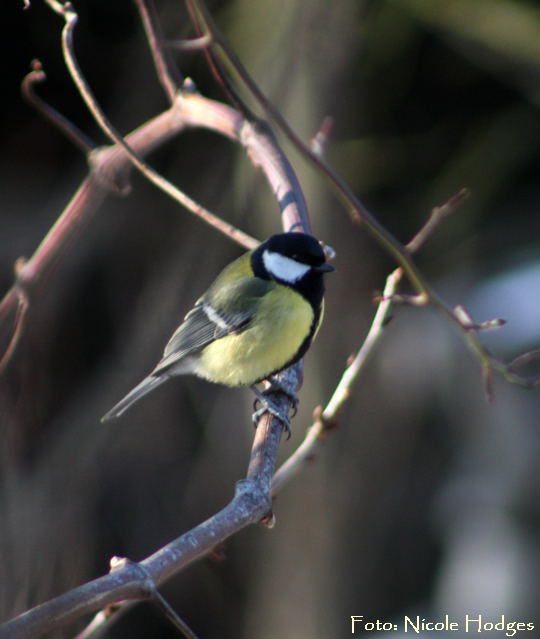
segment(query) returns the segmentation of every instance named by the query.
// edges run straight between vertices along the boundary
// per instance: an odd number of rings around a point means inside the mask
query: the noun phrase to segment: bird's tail
[[[134,403],[168,379],[167,375],[150,375],[145,378],[111,409],[101,418],[102,422],[118,418]]]

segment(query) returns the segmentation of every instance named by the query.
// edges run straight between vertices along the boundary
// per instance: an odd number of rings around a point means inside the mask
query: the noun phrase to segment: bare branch
[[[409,242],[406,246],[410,253],[416,253],[437,228],[465,199],[469,197],[470,193],[469,189],[463,188],[442,205],[433,208],[427,221],[413,238]]]
[[[157,74],[160,81],[171,104],[173,103],[177,92],[183,84],[184,80],[179,72],[178,68],[169,60],[169,55],[167,50],[163,45],[163,36],[155,8],[154,3],[150,0],[136,0],[136,4],[140,14],[153,58]]]
[[[148,598],[150,591],[148,585],[149,580],[157,587],[174,574],[189,564],[212,551],[214,547],[247,525],[257,523],[271,514],[271,497],[270,490],[275,461],[282,433],[282,422],[265,414],[257,428],[246,478],[237,482],[235,495],[229,504],[210,518],[140,562],[125,562],[107,575],[89,582],[36,607],[0,626],[0,639],[31,639],[63,626],[85,614],[95,611],[124,600],[138,600]],[[287,371],[289,382],[297,393],[300,376],[296,365]]]
[[[292,130],[281,114],[262,93],[219,31],[205,7],[203,0],[188,0],[195,6],[204,20],[205,27],[212,36],[212,48],[232,65],[240,78],[263,108],[300,152],[316,166],[329,181],[330,185],[344,205],[352,214],[352,220],[357,222],[362,221],[366,229],[400,266],[417,292],[417,296],[402,298],[406,302],[422,306],[430,304],[454,324],[458,327],[473,355],[479,360],[482,367],[488,366],[492,370],[503,376],[506,381],[529,389],[534,382],[515,374],[507,365],[493,357],[480,342],[476,334],[470,332],[469,328],[463,326],[453,310],[432,288],[411,258],[411,252],[394,238],[361,203],[344,180]],[[433,214],[432,224],[438,225],[438,217],[443,217],[447,214],[444,209]],[[467,191],[462,191],[455,196],[458,204],[465,196]],[[452,207],[456,204],[450,201],[445,206]]]
[[[35,92],[34,88],[35,84],[45,81],[46,75],[39,60],[33,60],[31,65],[32,69],[23,80],[21,87],[23,97],[39,112],[56,127],[81,150],[85,155],[97,146],[90,138],[63,115],[39,97]]]
[[[353,387],[382,336],[390,318],[389,314],[396,297],[396,291],[403,275],[403,270],[398,266],[387,278],[383,292],[379,297],[378,306],[369,330],[359,350],[350,360],[332,396],[324,409],[317,407],[314,412],[314,421],[301,444],[276,472],[273,483],[273,493],[276,494],[314,456],[317,446],[327,433],[338,425],[339,415],[352,394]],[[407,245],[407,249],[412,252],[418,251],[437,229],[445,218],[456,209],[463,199],[464,191],[462,190],[441,206],[434,208],[424,225]]]
[[[30,259],[21,268],[17,282],[0,302],[0,321],[5,321],[11,309],[17,309],[22,289],[27,294],[30,288],[46,275],[53,261],[59,259],[75,237],[83,222],[90,218],[111,190],[117,193],[126,193],[129,170],[133,164],[158,187],[204,221],[246,248],[254,248],[258,241],[217,216],[192,199],[148,166],[141,158],[187,127],[201,127],[210,129],[244,145],[254,164],[263,170],[282,210],[282,222],[285,229],[301,228],[310,233],[306,204],[299,184],[291,165],[268,128],[245,121],[238,112],[226,105],[207,99],[192,91],[190,83],[187,90],[177,92],[173,106],[167,111],[142,126],[124,139],[106,119],[82,75],[73,54],[72,33],[76,23],[76,16],[71,5],[51,2],[51,6],[66,18],[66,26],[63,32],[64,52],[75,82],[94,116],[117,146],[96,149],[88,155],[92,171]],[[22,321],[27,310],[27,304],[18,315],[6,353],[0,358],[3,366],[8,362],[21,335]],[[33,82],[37,79],[35,75],[28,82]]]
[[[277,124],[286,136],[304,156],[308,158],[323,174],[329,181],[330,185],[340,200],[351,215],[352,221],[356,223],[363,222],[367,231],[380,243],[402,268],[420,296],[428,299],[433,295],[430,287],[411,258],[409,253],[398,240],[381,225],[359,200],[346,182],[326,164],[322,157],[312,151],[309,146],[293,131],[279,111],[275,108],[258,87],[219,30],[212,19],[202,0],[189,0],[189,4],[195,7],[199,15],[204,21],[204,29],[213,36],[210,48],[227,60],[235,70],[239,77],[265,111]]]
[[[271,131],[259,123],[245,122],[233,109],[205,99],[190,91],[177,94],[172,108],[123,140],[105,118],[80,72],[73,54],[72,32],[77,20],[71,5],[49,0],[50,6],[63,15],[67,23],[63,32],[64,53],[73,78],[94,116],[116,145],[105,149],[98,149],[91,154],[91,173],[73,200],[33,256],[19,271],[17,285],[28,288],[44,277],[50,264],[75,236],[75,232],[111,189],[126,192],[127,177],[131,163],[141,169],[137,151],[147,152],[157,144],[158,136],[149,135],[150,126],[162,125],[160,141],[165,137],[164,128],[169,136],[188,126],[206,126],[241,142],[246,148],[254,164],[262,168],[277,198],[282,214],[282,222],[286,229],[299,227],[308,233],[310,228],[306,205],[293,169],[277,144]],[[256,433],[246,479],[238,482],[234,498],[226,507],[209,519],[139,563],[125,562],[107,575],[72,590],[17,617],[0,628],[0,638],[36,637],[90,612],[105,608],[109,612],[96,617],[81,636],[88,636],[118,614],[117,602],[138,600],[149,596],[149,580],[156,587],[186,565],[211,551],[218,544],[248,524],[260,522],[270,525],[274,518],[271,509],[271,486],[277,452],[283,428],[280,421],[265,413],[260,419]],[[280,374],[280,382],[295,395],[298,391],[302,377],[302,367],[299,363]],[[273,400],[285,411],[290,400],[282,392]]]
[[[487,390],[489,394],[494,370],[514,383],[531,385],[514,371],[519,359],[508,365],[496,360],[478,340],[477,330],[497,325],[498,320],[476,324],[463,308],[451,309],[431,288],[410,257],[417,250],[464,197],[464,191],[434,211],[425,226],[407,246],[403,246],[363,207],[350,188],[324,161],[320,144],[307,145],[292,131],[278,111],[266,100],[217,29],[201,1],[190,0],[190,6],[196,8],[195,24],[201,27],[201,37],[194,41],[196,48],[209,49],[209,59],[215,63],[214,51],[229,63],[266,111],[279,125],[287,136],[325,175],[355,221],[363,221],[366,228],[400,265],[389,277],[370,330],[361,348],[351,361],[326,408],[317,410],[314,423],[301,446],[274,476],[275,461],[282,433],[282,423],[267,414],[262,417],[256,431],[246,478],[237,483],[234,498],[222,510],[140,562],[122,562],[109,574],[72,590],[17,617],[0,628],[0,639],[32,638],[59,627],[85,614],[112,606],[111,611],[118,611],[117,602],[155,597],[164,612],[179,626],[177,616],[159,596],[156,588],[172,575],[215,548],[219,543],[250,523],[273,523],[271,488],[275,492],[311,457],[317,442],[334,426],[355,382],[383,332],[392,303],[397,301],[396,290],[403,273],[408,277],[417,293],[415,303],[431,303],[456,325],[481,363]],[[71,3],[46,0],[52,9],[63,16],[65,21],[62,37],[64,56],[74,82],[94,117],[115,145],[90,153],[91,173],[30,260],[18,268],[16,282],[0,304],[0,318],[15,308],[15,331],[8,348],[12,353],[18,340],[29,303],[31,288],[43,278],[112,188],[125,193],[129,170],[133,164],[159,188],[206,221],[251,249],[257,242],[209,212],[152,169],[141,157],[164,140],[189,126],[207,127],[243,144],[256,167],[261,166],[276,196],[286,231],[297,228],[310,232],[307,208],[293,169],[266,123],[245,118],[238,111],[198,95],[187,80],[180,86],[163,52],[163,40],[151,0],[136,0],[148,37],[158,76],[172,104],[170,109],[124,139],[111,124],[100,107],[81,72],[74,53],[73,36],[77,16]],[[296,393],[301,385],[302,369],[300,363],[281,374],[285,387]],[[228,76],[215,64],[217,78],[227,87]],[[284,393],[275,398],[286,411],[288,399]],[[103,625],[116,613],[102,615]],[[239,101],[239,107],[246,114],[248,109]],[[322,131],[323,147],[328,132]]]
[[[381,339],[384,328],[387,324],[389,311],[392,305],[392,298],[402,275],[402,270],[398,267],[388,276],[384,290],[383,299],[379,304],[369,331],[359,351],[352,359],[342,376],[330,400],[323,411],[320,407],[314,413],[315,421],[308,430],[304,439],[297,449],[280,467],[274,476],[273,485],[273,494],[277,494],[285,484],[289,482],[314,455],[319,443],[329,431],[336,427],[339,415],[351,395],[353,386],[364,367],[375,346]]]

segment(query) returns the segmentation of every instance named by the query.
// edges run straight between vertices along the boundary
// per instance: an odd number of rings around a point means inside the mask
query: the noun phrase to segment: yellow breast
[[[229,335],[214,342],[206,347],[201,354],[200,368],[196,373],[210,381],[232,386],[251,385],[279,370],[293,358],[309,333],[314,316],[311,306],[293,289],[278,285],[265,295],[255,316],[247,329],[240,333]]]

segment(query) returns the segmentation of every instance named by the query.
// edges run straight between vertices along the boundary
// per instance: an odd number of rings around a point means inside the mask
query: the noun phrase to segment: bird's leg
[[[283,412],[275,403],[270,400],[268,394],[272,392],[272,386],[264,391],[260,391],[254,384],[250,387],[256,396],[256,399],[254,403],[254,412],[252,417],[255,427],[259,419],[265,412],[268,412],[282,422],[283,426],[287,433],[287,438],[290,438],[291,434],[291,426],[288,414]],[[258,409],[257,408],[258,401],[262,404],[262,408]],[[282,389],[274,388],[273,392]]]

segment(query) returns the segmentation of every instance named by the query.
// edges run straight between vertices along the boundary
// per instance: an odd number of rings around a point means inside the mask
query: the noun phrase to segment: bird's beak
[[[317,272],[318,272],[322,273],[335,271],[335,268],[328,263],[323,263],[322,265],[312,268]]]

